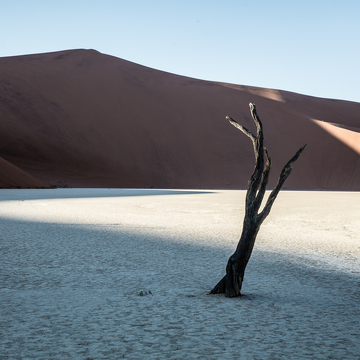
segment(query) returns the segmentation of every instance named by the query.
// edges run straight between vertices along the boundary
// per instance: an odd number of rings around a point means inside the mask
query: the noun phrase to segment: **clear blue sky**
[[[160,70],[201,79],[286,90],[314,96],[348,100],[360,102],[360,0],[253,0],[166,0],[0,0],[0,57],[81,48],[89,48]]]

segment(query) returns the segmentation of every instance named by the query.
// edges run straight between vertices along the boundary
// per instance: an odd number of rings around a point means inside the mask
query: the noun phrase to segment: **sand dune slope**
[[[14,188],[18,187],[23,188],[49,188],[49,184],[48,184],[35,178],[26,172],[20,169],[2,158],[0,158],[0,175],[1,173],[0,182],[0,188]]]
[[[296,164],[294,171],[285,185],[292,189],[360,190],[360,161],[356,145],[359,138],[360,118],[360,103],[316,98],[282,91],[206,81],[174,75],[145,67],[91,50],[71,50],[52,53],[0,58],[0,156],[43,182],[58,186],[85,187],[218,188],[244,188],[253,168],[253,153],[251,141],[227,123],[224,116],[229,115],[245,126],[255,131],[248,108],[249,101],[255,103],[264,126],[266,145],[273,159],[273,172],[269,185],[273,186],[282,167],[297,150],[307,142],[308,147]],[[351,135],[348,143],[345,135],[341,139],[318,122],[342,125]],[[336,126],[335,132],[344,130]],[[19,186],[23,186],[19,178]]]

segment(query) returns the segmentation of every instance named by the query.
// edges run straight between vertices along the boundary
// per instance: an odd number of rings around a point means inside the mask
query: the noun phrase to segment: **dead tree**
[[[263,145],[263,133],[262,124],[257,114],[255,104],[249,103],[250,110],[257,129],[257,136],[231,118],[227,116],[227,120],[251,139],[253,143],[255,156],[255,166],[254,171],[248,183],[248,187],[246,196],[245,211],[242,233],[235,252],[229,259],[226,268],[226,274],[212,290],[209,294],[214,294],[225,293],[225,297],[234,297],[241,296],[241,290],[245,269],[250,258],[254,245],[257,234],[262,223],[268,215],[275,200],[285,181],[292,171],[291,165],[296,161],[304,149],[306,145],[299,149],[284,167],[281,173],[277,184],[270,194],[262,211],[258,213],[266,190],[271,168],[271,158],[267,150]]]

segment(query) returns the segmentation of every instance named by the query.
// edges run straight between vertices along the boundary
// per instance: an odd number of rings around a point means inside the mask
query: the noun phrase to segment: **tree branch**
[[[272,206],[276,198],[284,183],[290,174],[292,170],[292,169],[291,165],[298,159],[300,155],[307,145],[308,144],[306,144],[298,150],[296,154],[292,157],[284,167],[281,173],[277,184],[270,194],[265,206],[263,210],[259,215],[258,220],[259,218],[259,220],[261,224],[270,212]]]
[[[228,116],[226,116],[226,119],[235,127],[241,131],[251,139],[253,143],[256,141],[256,136],[252,134],[252,132],[246,128],[236,122],[235,120]]]
[[[255,104],[251,103],[249,105],[253,119],[256,125],[257,129],[257,135],[256,140],[254,144],[255,162],[255,166],[254,171],[249,181],[247,195],[247,204],[252,205],[256,196],[257,191],[261,183],[263,171],[264,171],[264,158],[263,135],[262,124],[257,114]],[[249,209],[255,209],[251,206],[249,206]]]
[[[264,170],[262,174],[262,176],[259,190],[255,200],[254,201],[254,208],[257,214],[263,200],[264,195],[266,191],[266,189],[268,182],[271,169],[271,158],[266,148],[264,148],[264,150],[266,158],[266,162]]]
[[[259,117],[258,117],[256,109],[256,105],[252,103],[249,103],[250,111],[257,128],[258,136],[259,138],[259,134],[261,131],[261,136],[263,139],[262,130],[262,124]]]
[[[228,116],[226,118],[232,125],[241,131],[251,139],[253,143],[254,148],[255,160],[255,165],[253,173],[248,183],[248,188],[246,198],[246,209],[251,210],[256,210],[256,214],[259,207],[260,207],[261,201],[259,205],[257,209],[253,207],[257,192],[260,185],[264,183],[266,189],[270,167],[263,175],[264,169],[264,156],[263,137],[263,133],[262,124],[260,118],[258,117],[255,104],[251,103],[249,105],[252,117],[255,123],[257,130],[257,137],[251,131],[237,123],[235,120]],[[268,152],[267,155],[267,164],[269,160]],[[262,194],[261,200],[263,196],[263,190],[259,193]],[[269,164],[271,167],[271,159]],[[256,201],[256,205],[260,202]]]

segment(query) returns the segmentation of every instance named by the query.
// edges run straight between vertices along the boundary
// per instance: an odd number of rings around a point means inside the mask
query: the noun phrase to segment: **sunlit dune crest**
[[[285,99],[284,99],[280,90],[257,87],[240,85],[239,85],[227,83],[220,83],[225,87],[226,87],[243,91],[247,91],[246,92],[254,95],[281,102],[285,102]]]
[[[269,89],[258,88],[256,89],[251,89],[248,91],[252,94],[260,96],[273,100],[281,102],[285,102],[285,101],[280,91],[279,90]]]
[[[360,129],[355,130],[357,128],[353,128],[354,130],[350,130],[350,129],[337,124],[327,123],[329,122],[314,119],[310,119],[315,123],[330,134],[339,140],[352,149],[360,155]]]

